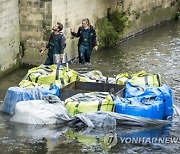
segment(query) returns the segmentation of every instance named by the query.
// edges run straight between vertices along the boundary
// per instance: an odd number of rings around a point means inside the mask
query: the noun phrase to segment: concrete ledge
[[[0,71],[0,78],[1,78],[12,73],[14,71],[18,69],[20,65],[18,64],[13,64],[15,65],[11,65],[13,66],[9,68],[4,71]]]

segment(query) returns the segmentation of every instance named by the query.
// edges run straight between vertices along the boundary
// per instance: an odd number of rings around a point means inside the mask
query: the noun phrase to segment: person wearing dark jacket
[[[86,62],[90,62],[90,57],[93,49],[96,50],[97,50],[97,47],[96,34],[95,30],[91,24],[90,26],[89,19],[88,20],[87,18],[82,20],[82,26],[78,29],[77,33],[73,32],[72,33],[72,28],[71,30],[71,34],[76,37],[79,37],[78,45],[78,49],[79,63],[84,64]]]
[[[48,44],[47,43],[46,48],[42,48],[40,53],[41,55],[46,51],[44,50],[48,49],[48,53],[47,56],[48,56],[44,64],[47,65],[58,64],[61,59],[62,61],[64,50],[65,46],[66,48],[65,38],[62,32],[61,32],[63,28],[63,25],[61,23],[57,22],[53,27],[52,29],[53,31],[50,36]]]

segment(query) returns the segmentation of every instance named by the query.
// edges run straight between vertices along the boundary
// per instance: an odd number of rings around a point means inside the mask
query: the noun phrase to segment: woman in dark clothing
[[[65,42],[65,38],[62,32],[61,32],[63,28],[63,25],[62,24],[58,22],[58,23],[54,25],[52,29],[53,31],[50,36],[49,41],[46,47],[46,48],[41,49],[41,55],[46,51],[44,50],[48,49],[48,54],[47,54],[48,56],[44,64],[46,65],[50,65],[59,63],[60,60],[62,60],[65,46],[66,46]]]
[[[71,34],[76,37],[79,37],[78,45],[78,49],[79,63],[84,64],[86,62],[90,62],[90,57],[93,49],[96,50],[97,50],[97,48],[96,33],[92,25],[91,26],[88,19],[83,19],[82,22],[82,26],[78,29],[77,33],[73,32],[72,33],[72,28],[71,30]]]

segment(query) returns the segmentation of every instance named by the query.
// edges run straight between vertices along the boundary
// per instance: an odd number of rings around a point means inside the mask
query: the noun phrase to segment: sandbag
[[[121,73],[123,74],[118,74],[116,77],[116,84],[122,85],[126,85],[125,84],[130,78],[129,74],[127,73]]]
[[[82,75],[75,71],[65,67],[64,66],[58,67],[54,65],[47,66],[43,65],[39,65],[41,66],[35,67],[29,70],[24,80],[26,80],[30,81],[29,85],[27,83],[21,82],[20,85],[24,87],[24,83],[26,87],[27,86],[35,86],[34,87],[38,85],[49,85],[55,84],[60,88],[61,88],[72,82],[77,81],[89,81],[94,82],[94,80],[92,80],[87,77]]]
[[[65,100],[65,106],[70,114],[70,115],[74,115],[80,113],[85,113],[95,111],[109,111],[113,112],[114,110],[114,105],[113,100],[110,94],[106,92],[96,92],[92,93],[81,93],[73,96]]]
[[[17,102],[21,101],[32,100],[38,100],[43,99],[43,95],[41,91],[37,88],[26,88],[14,87],[10,87],[6,93],[2,106],[1,110],[4,112],[5,112],[12,115]]]
[[[40,84],[33,82],[32,82],[28,80],[23,80],[25,79],[21,80],[21,81],[18,85],[19,87],[24,88],[32,88],[40,86]],[[49,85],[45,85],[48,86],[49,88]]]
[[[142,99],[145,97],[141,97],[139,98],[134,97],[132,98],[121,98],[117,99],[114,101],[115,105],[115,112],[117,113],[130,115],[144,117],[144,118],[159,119],[161,120],[165,118],[164,104],[163,100],[160,99],[156,100],[149,100]]]
[[[130,79],[127,81],[134,85],[143,86],[149,86],[160,87],[161,85],[161,75],[159,74],[153,74],[143,71],[140,72],[132,75],[131,79]]]
[[[165,115],[166,117],[174,115],[173,114],[173,108],[172,95],[172,91],[168,86],[164,84],[163,86],[159,87],[140,86],[136,86],[131,84],[132,83],[127,82],[126,84],[125,93],[124,92],[125,98],[138,97],[147,97],[145,98],[150,97],[148,98],[153,97],[158,97],[163,100]]]
[[[51,94],[58,96],[59,96],[59,92],[60,90],[58,85],[54,84],[52,85],[40,84],[26,80],[22,80],[19,84],[19,87],[24,88],[35,88],[35,87],[41,90],[44,95]]]
[[[29,70],[25,78],[23,79],[40,84],[44,84],[49,85],[53,84],[55,81],[56,70],[56,66],[55,65],[47,66],[41,65],[37,67],[35,67]]]
[[[103,75],[100,71],[96,70],[92,70],[94,71],[90,71],[84,74],[86,77],[92,80],[95,80],[95,82],[106,82],[107,78],[108,77],[103,76]]]

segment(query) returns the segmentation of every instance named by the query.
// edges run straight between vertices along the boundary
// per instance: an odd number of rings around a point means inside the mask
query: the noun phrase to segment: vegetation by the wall
[[[111,14],[110,14],[109,18],[107,17],[101,18],[103,19],[98,19],[97,24],[97,36],[100,48],[101,47],[103,47],[108,48],[116,44],[120,41],[125,30],[128,26],[128,18],[126,14],[126,12],[120,12],[116,11]]]
[[[179,20],[180,16],[180,11],[179,11],[174,14],[174,18],[175,20]]]

